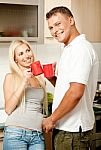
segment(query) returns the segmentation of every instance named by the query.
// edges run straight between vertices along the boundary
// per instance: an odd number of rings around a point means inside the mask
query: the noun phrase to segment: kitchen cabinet
[[[0,1],[0,37],[0,42],[8,42],[13,40],[22,38],[27,40],[28,41],[39,43],[43,43],[44,39],[43,29],[44,25],[43,17],[44,13],[44,0],[14,0],[16,1],[10,0],[3,0],[5,1]]]
[[[0,0],[0,3],[15,4],[23,4],[25,5],[28,4],[26,5],[30,4],[28,5],[34,4],[38,4],[39,2],[39,0]]]
[[[4,149],[3,148],[3,131],[4,130],[0,129],[0,150]]]
[[[46,149],[44,150],[52,150],[52,132],[48,132],[50,133],[45,134],[47,133],[44,134],[45,140]]]
[[[86,0],[72,0],[71,3],[71,9],[74,15],[76,21],[77,27],[78,25],[79,30],[81,33],[85,33],[88,39],[92,42],[101,42],[101,0],[88,0],[90,1]]]
[[[0,0],[1,3],[14,4],[28,4],[31,5],[29,4],[33,5],[33,0],[4,0],[2,1]],[[34,0],[34,5],[36,2],[36,5],[39,1],[38,0]]]

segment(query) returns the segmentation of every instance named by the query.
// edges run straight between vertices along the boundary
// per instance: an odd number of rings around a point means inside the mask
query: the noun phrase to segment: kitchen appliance
[[[96,150],[100,150],[101,148],[101,125],[100,127],[101,123],[101,81],[98,81],[97,84],[97,88],[94,100],[93,106],[95,114],[96,124]]]

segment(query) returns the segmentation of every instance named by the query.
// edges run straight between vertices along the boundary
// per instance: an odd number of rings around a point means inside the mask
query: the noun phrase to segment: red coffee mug
[[[40,61],[36,61],[34,62],[30,65],[31,69],[31,71],[35,77],[36,76],[42,74],[43,72],[42,65],[41,67]]]
[[[55,75],[54,70],[53,64],[45,64],[44,66],[43,64],[43,69],[44,77],[49,78],[53,77]]]

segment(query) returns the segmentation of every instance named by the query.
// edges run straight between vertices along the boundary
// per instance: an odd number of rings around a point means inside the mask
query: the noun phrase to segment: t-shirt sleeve
[[[90,70],[91,72],[92,63],[92,59],[88,49],[87,48],[83,48],[83,50],[81,46],[81,49],[79,46],[79,50],[75,51],[77,50],[73,50],[71,57],[70,67],[70,71],[69,82],[76,82],[81,83],[86,85],[87,82],[89,78]]]

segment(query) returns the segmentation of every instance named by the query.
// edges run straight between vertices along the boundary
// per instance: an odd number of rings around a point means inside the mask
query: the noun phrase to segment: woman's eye
[[[61,23],[60,22],[55,25],[57,26],[61,24]]]
[[[32,50],[28,49],[25,51],[29,52]]]
[[[24,52],[21,52],[20,51],[19,56],[24,54],[22,53]]]

